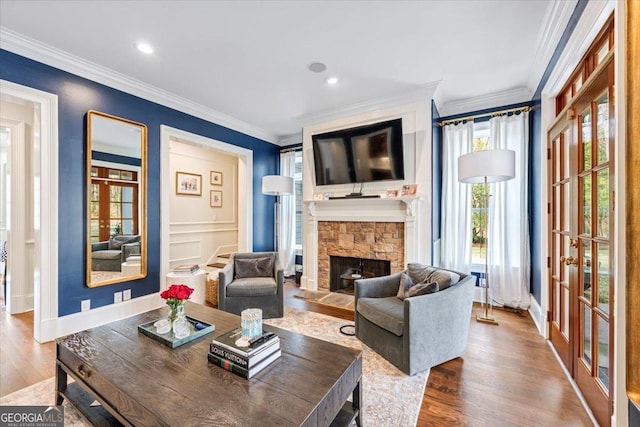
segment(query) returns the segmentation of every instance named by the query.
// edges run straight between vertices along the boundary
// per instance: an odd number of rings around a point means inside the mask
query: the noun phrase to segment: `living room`
[[[43,191],[41,234],[38,239],[39,250],[24,255],[33,258],[34,269],[42,272],[34,290],[20,290],[21,294],[32,295],[34,312],[34,335],[39,343],[159,307],[158,293],[166,287],[165,277],[173,266],[194,260],[203,265],[218,251],[209,238],[197,238],[208,226],[188,230],[180,223],[208,221],[189,218],[195,198],[176,197],[173,181],[177,172],[202,174],[202,212],[215,215],[214,221],[238,221],[227,228],[238,228],[236,237],[218,245],[233,247],[230,251],[255,252],[274,250],[274,197],[260,194],[262,176],[280,174],[280,153],[283,148],[303,147],[303,199],[310,205],[320,193],[348,194],[350,187],[314,189],[311,140],[312,134],[400,117],[410,140],[406,142],[407,180],[393,185],[416,184],[422,201],[414,210],[403,201],[378,200],[365,202],[337,201],[348,206],[339,213],[325,212],[335,206],[316,200],[316,223],[328,217],[361,218],[400,214],[413,229],[405,234],[405,263],[415,261],[437,264],[440,251],[439,207],[440,187],[437,183],[440,153],[423,148],[442,144],[439,121],[522,106],[534,107],[530,114],[531,135],[530,158],[532,178],[528,184],[531,209],[531,294],[533,298],[531,317],[540,336],[550,336],[547,313],[551,308],[546,263],[549,255],[546,210],[546,133],[552,122],[554,99],[610,15],[615,14],[617,40],[624,40],[624,8],[616,2],[550,2],[549,10],[564,11],[563,21],[556,22],[554,40],[533,88],[540,91],[522,100],[487,93],[482,102],[444,103],[439,82],[421,84],[366,103],[363,97],[299,118],[298,134],[276,137],[257,126],[211,109],[199,109],[185,97],[174,96],[121,74],[109,73],[106,68],[85,68],[96,56],[68,53],[51,38],[42,38],[18,25],[21,9],[10,2],[3,2],[1,72],[3,94],[21,93],[9,83],[56,95],[56,102],[44,101],[45,95],[22,92],[22,98],[38,103],[44,132],[58,142],[35,152],[47,191]],[[106,112],[147,126],[146,277],[98,287],[86,286],[86,239],[84,202],[86,190],[85,139],[86,114],[90,110]],[[618,396],[611,410],[616,425],[626,425],[628,403],[626,399],[624,303],[613,307],[612,359],[616,366],[611,394]],[[178,167],[175,148],[183,150],[182,159],[191,156],[181,144],[193,144],[228,153],[237,162],[235,170],[225,169],[227,162],[195,165],[188,160]],[[313,233],[304,235],[302,288],[317,290],[319,275],[314,247],[318,241]],[[617,296],[625,295],[625,239],[617,239],[611,285]],[[616,178],[616,216],[624,215],[624,178]],[[389,184],[365,184],[365,193],[385,194]],[[114,304],[114,293],[130,291],[132,300]],[[223,186],[213,185],[209,171],[222,172]],[[222,207],[213,206],[212,191],[223,191]],[[615,43],[616,59],[624,56],[624,43]],[[180,253],[175,241],[192,241]],[[615,152],[618,164],[624,163],[622,147]],[[194,256],[193,248],[202,242],[207,244]],[[616,134],[623,134],[625,129],[618,119]],[[82,311],[82,301],[90,300],[90,310]],[[550,87],[542,91],[543,73]],[[235,206],[235,219],[225,208]],[[556,45],[564,45],[553,58]],[[142,59],[135,65],[146,69]],[[12,275],[17,285],[18,270]],[[237,176],[238,183],[226,180]],[[623,91],[615,99],[624,99]]]

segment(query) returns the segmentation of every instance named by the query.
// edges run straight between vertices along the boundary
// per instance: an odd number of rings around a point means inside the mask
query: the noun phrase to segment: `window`
[[[295,151],[295,166],[294,185],[295,211],[296,215],[295,218],[296,230],[295,245],[296,249],[302,249],[303,239],[303,217],[302,215],[303,209],[302,174],[302,151]]]
[[[485,209],[484,196],[484,184],[472,184],[472,264],[484,264],[486,256],[486,217],[487,213]],[[489,121],[474,123],[473,140],[473,151],[480,151],[489,149]],[[478,270],[474,268],[474,271]]]

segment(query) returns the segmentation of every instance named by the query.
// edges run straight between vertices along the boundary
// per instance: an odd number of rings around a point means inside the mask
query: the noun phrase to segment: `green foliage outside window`
[[[484,204],[484,184],[473,184],[472,189],[472,258],[477,259],[484,259],[486,256],[486,217],[487,213]],[[489,149],[489,136],[475,137],[473,143],[473,151],[480,151]]]

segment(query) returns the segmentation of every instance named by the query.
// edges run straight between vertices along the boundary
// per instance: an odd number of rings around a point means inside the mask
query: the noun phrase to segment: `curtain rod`
[[[458,118],[454,119],[445,120],[439,123],[438,126],[443,127],[449,124],[471,120],[477,118],[490,116],[493,117],[522,111],[523,112],[527,112],[533,110],[534,107],[528,106],[519,107],[503,110],[473,115]]]
[[[303,148],[301,144],[300,146],[288,148],[281,149],[280,152],[280,153],[284,153],[292,151],[302,151]]]

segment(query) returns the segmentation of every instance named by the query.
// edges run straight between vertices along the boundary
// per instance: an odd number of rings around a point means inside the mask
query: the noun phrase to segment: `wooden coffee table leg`
[[[66,390],[67,386],[67,373],[62,369],[58,363],[56,363],[55,390],[55,405],[60,405],[64,402],[64,397],[62,393]]]
[[[361,427],[362,423],[362,390],[361,383],[362,379],[360,379],[356,385],[353,391],[353,407],[354,411],[357,411],[356,420],[357,427]]]

